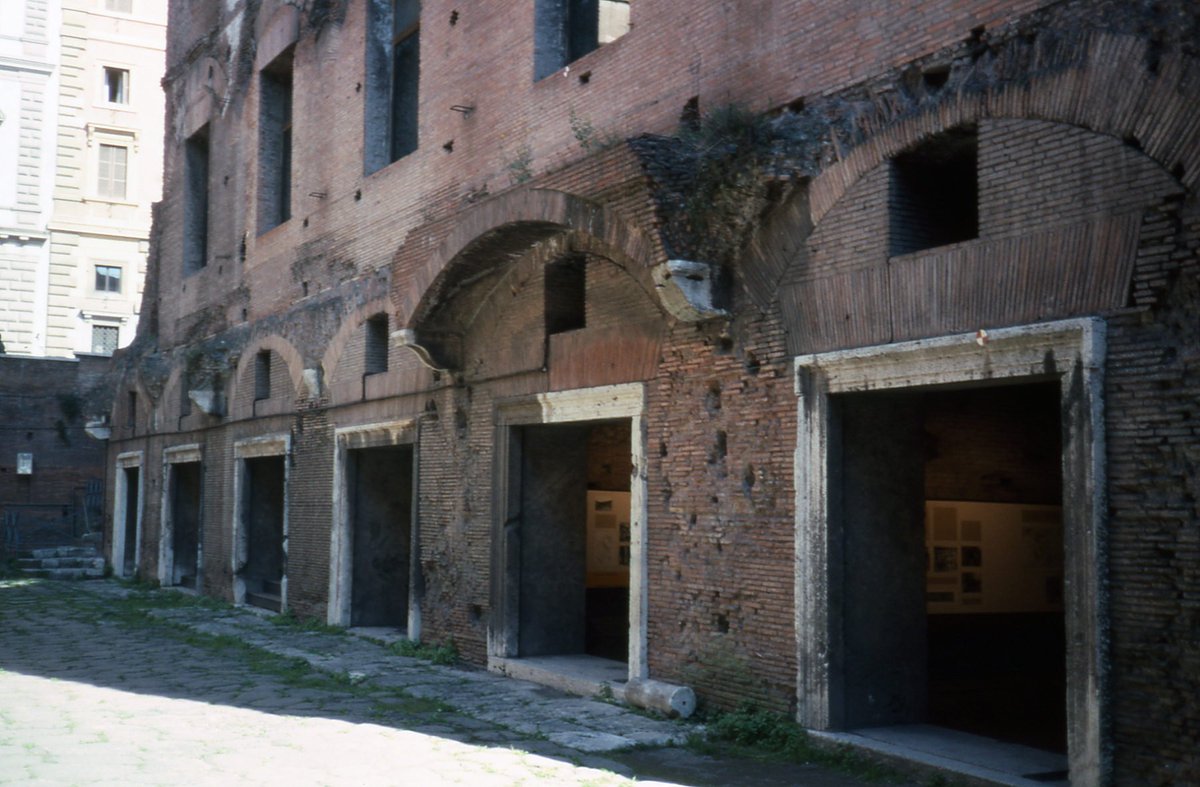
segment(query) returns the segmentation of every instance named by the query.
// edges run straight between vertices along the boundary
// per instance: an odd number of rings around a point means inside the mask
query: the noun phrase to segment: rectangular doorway
[[[201,462],[186,462],[169,464],[167,482],[170,489],[169,509],[171,540],[171,571],[166,584],[198,589],[200,549],[201,503]]]
[[[116,459],[111,539],[108,545],[110,562],[114,574],[119,577],[133,577],[137,571],[140,548],[142,513],[142,491],[143,477],[141,471],[143,451],[133,451],[119,454]]]
[[[936,389],[844,394],[829,398],[838,437],[830,453],[841,458],[831,476],[831,517],[841,530],[843,726],[850,729],[922,722],[1061,753],[1066,751],[1066,652],[1062,595],[1063,557],[1060,390],[1056,382],[941,390]]]
[[[350,450],[346,452],[347,491],[352,543],[350,626],[407,628],[409,610],[409,568],[411,559],[414,451],[412,444]]]
[[[124,480],[124,512],[123,521],[119,523],[123,534],[121,556],[121,576],[132,577],[136,575],[138,567],[138,541],[141,509],[140,502],[140,467],[125,467],[121,470]]]
[[[285,455],[276,455],[243,459],[245,490],[242,496],[241,520],[243,524],[245,557],[240,577],[244,584],[244,601],[249,604],[278,612],[282,610],[282,585],[285,572]]]
[[[516,440],[520,447],[519,478],[520,496],[518,650],[519,657],[584,654],[624,662],[629,656],[630,589],[629,572],[631,450],[629,420],[522,426]]]

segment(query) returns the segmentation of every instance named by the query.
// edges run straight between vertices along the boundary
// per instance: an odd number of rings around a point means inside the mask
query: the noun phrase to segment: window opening
[[[544,308],[546,333],[550,335],[583,328],[586,324],[586,258],[582,255],[574,255],[546,265],[544,274],[545,298]]]
[[[388,371],[388,319],[386,315],[376,315],[366,321],[365,352],[365,359],[364,370],[366,374],[374,374]]]
[[[102,292],[121,293],[121,280],[122,270],[119,266],[101,265],[95,265],[95,291]]]
[[[128,100],[129,70],[112,67],[104,67],[104,93],[105,99],[108,103],[127,104]]]
[[[91,352],[96,354],[107,355],[112,355],[117,347],[119,339],[119,328],[115,326],[92,325],[92,343]]]
[[[184,273],[193,273],[205,267],[207,262],[209,195],[209,164],[210,152],[209,129],[207,124],[187,139],[185,147],[184,255]]]
[[[890,255],[899,255],[978,238],[977,132],[975,126],[967,126],[935,136],[892,159],[889,201]]]
[[[98,175],[97,190],[100,197],[122,200],[126,198],[127,185],[128,150],[125,146],[106,144],[100,144],[98,151]]]
[[[255,360],[255,401],[269,399],[271,395],[271,354],[268,349],[257,353]]]
[[[127,398],[127,422],[132,434],[136,434],[137,415],[138,403],[138,396],[136,391],[128,391]]]
[[[259,139],[259,233],[265,232],[290,219],[293,112],[293,49],[289,48],[269,64],[260,74]]]
[[[418,111],[420,56],[419,46],[420,4],[418,0],[374,0],[371,6],[373,35],[368,39],[367,64],[367,94],[365,104],[365,172],[370,173],[415,151],[418,146]]]
[[[535,15],[535,79],[543,78],[605,44],[611,43],[627,33],[631,28],[629,0],[538,0]]]

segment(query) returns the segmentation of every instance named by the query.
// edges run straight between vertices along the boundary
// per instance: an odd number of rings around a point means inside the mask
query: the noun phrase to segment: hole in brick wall
[[[1122,140],[1125,145],[1139,152],[1143,151],[1143,147],[1139,139],[1131,134],[1125,136]]]
[[[592,74],[591,71],[587,71],[580,74],[578,79],[580,84],[584,84],[585,85],[589,83]]]
[[[686,101],[681,112],[680,119],[680,123],[681,127],[694,131],[699,129],[701,121],[699,100],[698,96],[693,96]]]
[[[761,369],[761,364],[756,354],[752,351],[746,351],[745,368],[750,374],[755,375],[759,374]]]
[[[247,255],[247,233],[244,232],[240,240],[239,249],[239,261],[244,263]]]
[[[468,424],[468,414],[463,408],[459,407],[455,409],[455,426],[460,438],[466,435]]]
[[[436,419],[438,415],[438,408],[436,402],[432,399],[428,399],[424,409],[426,414],[432,415]]]
[[[790,112],[798,114],[804,112],[806,108],[806,104],[804,98],[797,98],[787,104],[787,108]]]
[[[449,19],[449,23],[452,27],[456,25],[459,19],[459,12],[456,10],[452,10]]]
[[[935,92],[941,89],[948,81],[950,76],[951,70],[949,65],[939,65],[926,70],[922,74],[922,79],[924,84],[928,90]]]
[[[698,520],[698,516],[695,512],[691,512],[688,516],[688,524],[694,526]]]
[[[362,197],[362,193],[361,189],[356,189],[354,197],[355,201],[360,201]]]
[[[716,381],[710,383],[705,395],[704,405],[706,410],[709,414],[715,414],[721,410],[721,387]]]
[[[720,634],[728,633],[729,629],[729,622],[727,616],[724,614],[717,614],[715,620],[716,629]]]
[[[977,129],[972,124],[936,135],[898,155],[892,160],[889,199],[889,246],[891,255],[899,255],[978,238]]]
[[[365,374],[374,374],[388,371],[388,335],[389,331],[388,318],[386,314],[379,314],[371,317],[365,322],[364,369]]]
[[[724,335],[718,337],[715,348],[716,353],[719,355],[728,355],[732,353],[734,348],[734,343],[731,337]]]
[[[755,469],[752,463],[748,463],[745,467],[743,474],[743,484],[748,488],[753,488],[756,482],[756,478]]]
[[[660,457],[666,457],[668,454],[668,449],[667,445],[665,441],[660,441],[659,448],[659,453]]]
[[[718,553],[723,553],[723,543],[719,540],[715,542],[715,546]],[[717,593],[715,597],[719,597],[719,593]]]
[[[453,152],[454,144],[454,140],[450,140],[442,145],[444,150],[448,153]]]
[[[362,83],[360,82],[356,82],[355,89],[355,93],[360,93],[362,89]]]
[[[302,296],[307,297],[309,293],[309,285],[307,281],[303,281],[302,284]]]
[[[580,329],[586,326],[585,294],[586,290],[586,258],[581,255],[572,255],[546,265],[544,275],[544,307],[545,329],[548,335]]]
[[[309,219],[306,217],[302,222],[302,226],[306,228],[309,226]]]
[[[248,310],[244,308],[241,311],[241,321],[243,322],[247,321],[248,317]]]
[[[475,604],[470,605],[468,614],[470,622],[477,623],[482,619],[483,615],[482,606]]]
[[[685,630],[686,626],[686,621],[681,619],[678,623],[678,627],[680,631]],[[676,582],[682,579],[681,573],[676,571]]]
[[[710,497],[710,503],[716,506],[719,502],[719,497],[715,495],[714,495]]]
[[[727,456],[727,433],[723,430],[718,430],[715,436],[714,449],[715,453],[718,458],[723,458]]]
[[[214,76],[214,67],[210,64],[207,71],[207,78],[211,80]]]

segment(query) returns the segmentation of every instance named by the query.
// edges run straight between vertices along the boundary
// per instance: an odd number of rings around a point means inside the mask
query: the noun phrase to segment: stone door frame
[[[495,467],[493,499],[491,618],[488,633],[488,667],[494,671],[503,671],[506,661],[518,659],[520,564],[513,541],[509,537],[509,525],[519,507],[520,485],[519,459],[512,436],[513,428],[536,425],[568,424],[607,420],[629,420],[631,425],[631,510],[628,680],[646,680],[649,676],[647,650],[648,580],[647,539],[646,404],[645,385],[639,382],[547,393],[501,401],[495,409]]]
[[[114,483],[113,535],[110,552],[110,561],[114,576],[126,578],[124,554],[125,548],[128,487],[126,469],[138,468],[138,484],[136,502],[136,514],[134,556],[135,564],[134,572],[136,575],[143,536],[144,495],[145,483],[144,451],[138,450],[120,453],[116,458],[116,477]]]
[[[419,472],[418,423],[415,418],[336,428],[333,471],[332,521],[330,551],[330,578],[326,623],[337,626],[349,626],[352,618],[353,542],[352,506],[348,504],[349,488],[347,466],[349,451],[369,448],[411,446],[413,453],[410,556],[408,575],[408,613],[406,635],[410,641],[419,641],[421,630],[421,613],[416,581],[419,573],[419,492],[418,488]]]
[[[174,502],[173,498],[175,490],[174,475],[171,471],[173,464],[201,463],[201,473],[203,473],[202,448],[199,443],[189,443],[163,449],[162,468],[162,487],[160,517],[160,539],[157,577],[161,586],[169,586],[173,584],[174,566]],[[195,591],[201,590],[201,577],[203,562],[203,493],[201,499],[201,510],[198,514],[197,550],[196,581]]]
[[[831,426],[830,395],[856,392],[910,389],[949,384],[1057,380],[1060,384],[1063,427],[1064,600],[1067,647],[1067,687],[1068,755],[1072,784],[1106,784],[1112,769],[1108,738],[1108,667],[1107,530],[1103,393],[1107,328],[1102,319],[1084,318],[795,357],[794,362],[798,413],[795,464],[796,522],[795,557],[795,611],[797,674],[797,721],[810,728],[827,731],[836,724],[831,694],[839,692],[831,665],[839,656],[830,566],[831,542],[839,536],[829,518],[829,453]]]
[[[282,536],[283,568],[280,585],[280,614],[287,612],[288,571],[287,567],[289,522],[289,490],[291,446],[291,434],[281,433],[237,440],[234,444],[234,485],[231,535],[232,539],[231,560],[233,600],[236,605],[245,605],[246,585],[242,573],[248,558],[248,526],[245,521],[243,499],[247,482],[246,459],[282,456],[284,469],[283,489]]]

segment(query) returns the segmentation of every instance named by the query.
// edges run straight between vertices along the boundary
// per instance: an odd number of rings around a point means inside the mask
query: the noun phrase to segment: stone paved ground
[[[650,718],[613,705],[474,670],[441,667],[398,655],[380,644],[344,634],[281,624],[275,619],[165,591],[134,591],[110,581],[79,583],[0,579],[0,784],[351,784],[462,785],[565,784],[612,785],[668,775],[675,784],[794,784],[853,787],[860,781],[812,767],[720,761],[676,748],[644,748],[682,741],[695,726]],[[641,743],[641,751],[616,751]]]

